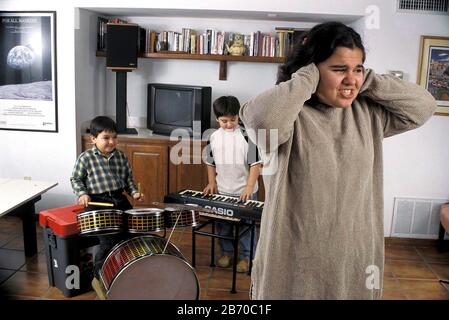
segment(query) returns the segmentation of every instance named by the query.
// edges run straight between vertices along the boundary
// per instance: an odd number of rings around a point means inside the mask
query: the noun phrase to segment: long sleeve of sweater
[[[277,130],[278,140],[278,145],[282,144],[288,140],[292,133],[294,122],[298,119],[298,115],[303,107],[305,102],[310,99],[312,95],[316,90],[319,80],[319,71],[315,64],[312,63],[299,69],[292,75],[292,79],[277,85],[244,104],[240,111],[240,116],[246,128],[253,129],[248,131],[249,136],[253,141],[257,141],[255,134],[260,134],[259,130],[264,128],[265,139],[269,143],[271,130]],[[276,146],[271,143],[269,149],[274,152]],[[270,151],[268,150],[263,150],[263,146],[258,144],[262,151]]]
[[[379,75],[368,69],[365,75],[365,80],[359,95],[369,98],[381,106],[375,111],[384,123],[384,136],[387,137],[419,127],[429,119],[436,109],[436,102],[432,95],[424,88],[415,84],[390,75]]]

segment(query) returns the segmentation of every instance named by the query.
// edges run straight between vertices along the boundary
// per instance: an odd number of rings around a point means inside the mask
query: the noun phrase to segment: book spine
[[[195,34],[191,34],[190,37],[190,52],[191,54],[195,54],[197,53],[196,48],[196,43],[197,41],[196,36]]]

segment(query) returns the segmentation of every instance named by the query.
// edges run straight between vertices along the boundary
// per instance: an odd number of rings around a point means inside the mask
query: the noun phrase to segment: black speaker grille
[[[138,26],[130,24],[107,24],[107,55],[106,64],[109,69],[137,69],[138,40]]]

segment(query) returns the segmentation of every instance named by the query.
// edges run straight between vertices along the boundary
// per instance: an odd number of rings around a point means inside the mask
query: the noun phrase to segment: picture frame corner
[[[438,107],[434,115],[449,116],[449,37],[441,36],[420,35],[420,43],[418,61],[417,80],[417,84],[427,89],[432,95],[436,99]],[[438,56],[438,59],[433,57]]]

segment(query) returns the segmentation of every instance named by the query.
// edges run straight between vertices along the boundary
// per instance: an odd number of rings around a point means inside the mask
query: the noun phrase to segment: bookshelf
[[[178,52],[158,52],[156,53],[144,53],[139,55],[139,58],[158,59],[173,59],[194,60],[217,61],[219,62],[219,80],[227,80],[227,61],[246,62],[271,63],[283,63],[285,59],[284,57],[276,57],[254,56],[235,56],[229,55],[207,54],[193,54]],[[97,57],[106,57],[106,51],[97,51],[96,54]]]
[[[143,7],[129,8],[125,7],[115,8],[106,7],[98,8],[85,8],[91,11],[97,13],[101,23],[106,23],[108,19],[103,19],[101,16],[118,20],[118,22],[123,19],[134,19],[135,23],[141,25],[145,25],[145,19],[162,21],[167,18],[180,18],[184,20],[201,19],[205,18],[210,19],[248,20],[252,21],[257,20],[266,22],[270,21],[274,21],[278,24],[286,23],[285,27],[277,27],[274,33],[293,32],[303,29],[294,28],[287,24],[292,22],[303,23],[318,23],[328,21],[340,21],[344,23],[352,23],[361,19],[365,16],[365,6],[352,4],[342,12],[338,11],[332,12],[324,9],[322,5],[311,2],[309,6],[301,6],[304,11],[294,10],[289,2],[287,10],[282,11],[283,3],[264,5],[263,3],[257,11],[252,10],[252,5],[250,10],[218,9],[210,9],[196,8],[195,4],[180,8],[167,8]],[[208,54],[198,54],[173,51],[165,52],[155,52],[156,50],[146,50],[146,53],[140,55],[139,58],[158,59],[173,59],[218,61],[220,67],[219,80],[226,80],[227,76],[227,62],[283,63],[285,58],[281,56],[272,57],[249,55],[239,56]],[[99,58],[106,56],[104,48],[99,48],[96,54]],[[98,29],[104,32],[103,26]],[[234,7],[231,3],[230,8]],[[266,7],[271,8],[263,10]],[[244,7],[249,5],[245,4]]]

